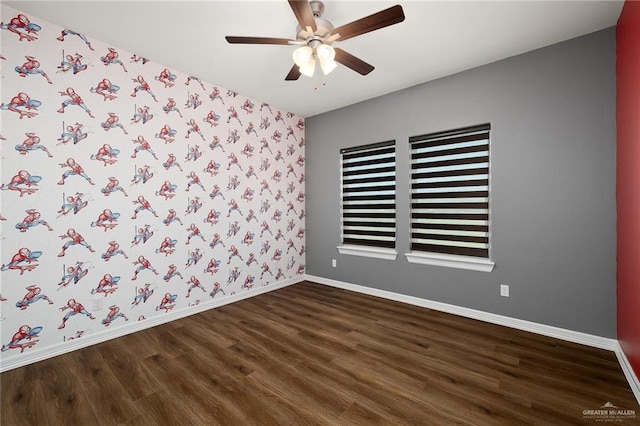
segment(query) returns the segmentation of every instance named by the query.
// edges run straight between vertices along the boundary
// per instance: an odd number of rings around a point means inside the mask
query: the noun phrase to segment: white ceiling
[[[118,48],[132,52],[174,69],[288,111],[307,117],[355,103],[491,62],[615,25],[623,5],[622,1],[362,1],[326,0],[323,18],[339,26],[399,3],[403,7],[406,18],[402,23],[335,44],[376,67],[368,76],[362,76],[341,65],[325,79],[319,78],[314,89],[314,79],[302,76],[298,81],[288,82],[283,80],[292,65],[291,54],[295,46],[269,45],[230,45],[224,40],[225,35],[295,38],[296,19],[285,0],[247,1],[24,1],[3,1],[7,5],[33,16],[79,32]]]

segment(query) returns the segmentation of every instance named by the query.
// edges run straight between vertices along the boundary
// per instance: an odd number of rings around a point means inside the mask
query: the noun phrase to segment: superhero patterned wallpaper
[[[69,341],[199,305],[304,274],[305,229],[304,119],[152,62],[152,61],[2,6],[0,66],[2,71],[0,148],[2,157],[0,192],[1,281],[0,298],[1,353],[2,361],[65,344]],[[104,307],[93,309],[96,302]]]

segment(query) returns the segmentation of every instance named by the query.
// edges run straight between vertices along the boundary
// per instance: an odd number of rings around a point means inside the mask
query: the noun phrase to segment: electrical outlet
[[[501,286],[500,284],[500,295],[503,297],[509,297],[509,285],[502,284]]]
[[[93,310],[94,312],[103,309],[103,298],[101,297],[96,297],[92,299],[93,306]]]
[[[337,267],[337,263],[336,259],[332,259],[332,267],[335,267],[333,268]]]

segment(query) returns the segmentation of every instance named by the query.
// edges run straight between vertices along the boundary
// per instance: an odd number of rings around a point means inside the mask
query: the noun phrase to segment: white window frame
[[[410,137],[411,169],[411,249],[405,256],[408,262],[487,272],[493,271],[495,264],[491,259],[490,146],[490,123],[447,131]],[[478,148],[478,152],[460,155],[446,153],[440,156],[439,151],[462,149],[472,149]],[[487,193],[483,196],[471,195],[462,199],[450,194],[458,191],[473,193]],[[442,197],[431,199],[431,194],[442,193]],[[465,219],[452,217],[450,215],[467,215]],[[468,184],[456,184],[457,180],[472,183]],[[422,220],[423,226],[413,226]],[[462,162],[468,154],[467,164]],[[437,223],[442,223],[442,227],[437,227]],[[466,138],[473,139],[465,143]],[[472,216],[479,216],[477,221]],[[478,155],[478,161],[473,160]],[[452,237],[448,241],[446,236]]]
[[[397,256],[396,246],[397,242],[396,191],[396,153],[395,140],[341,149],[340,157],[341,231],[341,244],[336,247],[340,254],[351,255],[388,260],[395,260]],[[353,191],[349,191],[345,186],[349,184],[349,179],[345,179],[345,173],[357,173],[358,169],[367,171],[375,169],[376,164],[372,164],[368,170],[365,165],[357,167],[352,170],[345,170],[344,164],[350,161],[376,161],[375,158],[382,162],[386,157],[392,160],[382,164],[384,166],[389,163],[393,162],[393,182],[389,181],[383,174],[381,182],[356,183],[352,184]],[[390,190],[379,190],[379,195],[372,191],[362,191],[367,186],[393,186],[393,199],[380,200],[379,203],[393,208],[382,209],[384,214],[391,214],[390,210],[393,210],[392,227],[383,227],[384,223],[391,218],[376,218],[367,217],[366,213],[376,213],[365,207],[362,217],[349,216],[351,220],[344,215],[351,215],[362,210],[352,206],[375,204],[375,200],[369,200],[357,201],[349,200],[345,202],[345,198],[358,198],[360,192],[368,192],[362,198],[379,196],[388,197]],[[373,235],[359,234],[353,234],[367,232],[367,228],[381,228],[373,232],[380,232],[381,240],[377,241]],[[358,180],[368,179],[365,171]],[[393,237],[389,236],[390,228],[392,228]],[[361,221],[367,223],[362,226],[358,226]],[[384,154],[376,154],[377,151],[385,152]],[[356,159],[347,159],[350,155]],[[392,248],[388,241],[393,241]],[[393,148],[391,153],[386,152]],[[378,241],[381,245],[375,245]]]

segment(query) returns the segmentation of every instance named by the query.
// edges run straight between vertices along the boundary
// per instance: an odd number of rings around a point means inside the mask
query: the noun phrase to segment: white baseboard
[[[618,343],[615,352],[623,372],[639,404],[640,404],[640,381],[634,371],[626,355]]]
[[[365,294],[457,315],[465,317],[534,333],[567,341],[607,350],[614,351],[625,376],[639,404],[640,404],[640,383],[620,345],[617,340],[541,324],[496,314],[476,310],[439,302],[368,287],[306,274],[305,279],[314,282]]]
[[[468,308],[392,292],[315,276],[305,275],[307,280],[331,286],[387,299],[457,315],[486,322],[556,338],[563,340],[608,350],[614,351],[619,348],[617,340],[588,334],[518,319]]]
[[[33,351],[11,359],[3,360],[0,366],[0,373],[80,349],[169,322],[252,297],[298,283],[304,280],[304,276],[298,276],[290,279],[254,288],[245,292],[226,297],[211,300],[195,306],[187,307],[161,315],[115,328],[84,336],[80,338],[47,347],[39,351]]]

